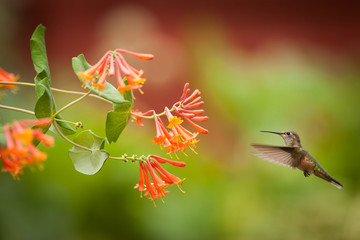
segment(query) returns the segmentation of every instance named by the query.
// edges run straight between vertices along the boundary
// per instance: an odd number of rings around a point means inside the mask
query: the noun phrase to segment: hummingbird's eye
[[[291,133],[290,132],[286,132],[286,135],[291,135]]]

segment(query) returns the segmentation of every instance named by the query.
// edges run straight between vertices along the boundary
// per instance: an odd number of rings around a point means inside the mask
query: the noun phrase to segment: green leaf
[[[86,130],[81,132],[73,139],[74,142],[90,149],[95,150],[103,149],[104,147],[104,143],[105,139],[95,134],[90,130]]]
[[[106,137],[109,143],[116,142],[124,129],[126,126],[131,116],[131,111],[133,107],[133,98],[132,91],[126,91],[124,94],[124,98],[128,101],[118,104],[113,104],[113,111],[108,112],[106,122]]]
[[[48,76],[47,76],[45,71],[42,71],[36,75],[34,79],[35,85],[35,92],[38,100],[42,95],[43,95],[45,90],[48,89],[50,89],[50,82]]]
[[[129,114],[125,112],[119,112],[111,111],[107,113],[106,126],[106,137],[109,143],[116,142],[118,139],[120,135],[126,126],[128,122],[129,118]]]
[[[46,28],[40,24],[35,30],[30,40],[31,55],[34,67],[37,74],[34,79],[35,85],[35,91],[37,99],[35,106],[35,115],[37,118],[50,117],[56,112],[56,106],[54,97],[51,90],[51,79],[46,50],[45,41],[45,34]],[[63,122],[59,122],[58,124],[62,132],[66,135],[73,134],[77,132],[68,124]],[[49,128],[43,128],[44,134]],[[56,118],[63,119],[59,114]]]
[[[86,81],[85,83],[84,81],[84,85],[88,88],[94,93],[114,103],[119,103],[126,102],[126,101],[119,91],[111,84],[107,82],[105,82],[105,88],[102,90],[97,89],[99,88],[94,88],[91,83]]]
[[[129,102],[124,102],[126,103],[117,104],[113,104],[113,109],[115,112],[130,113],[130,112],[132,108],[132,104]]]
[[[105,88],[102,90],[97,89],[99,88],[94,88],[90,82],[86,81],[85,80],[84,85],[88,88],[94,93],[114,103],[122,103],[127,101],[119,91],[111,84],[107,82],[105,82]],[[79,57],[75,57],[72,59],[72,63],[73,69],[76,74],[80,72],[83,72],[91,67],[91,65],[87,63],[87,62],[83,54],[81,54],[77,56]]]
[[[86,60],[83,54],[81,54],[76,57],[73,57],[72,59],[72,63],[73,69],[76,74],[79,72],[83,72],[88,69],[92,67],[91,66]]]
[[[37,118],[41,118],[50,117],[54,114],[55,109],[54,102],[53,103],[51,96],[51,94],[45,87],[44,92],[40,97],[36,103],[35,108],[35,115]]]
[[[83,150],[75,150],[71,149],[70,151],[69,149],[69,156],[72,160],[74,164],[76,170],[81,173],[88,175],[92,175],[98,172],[101,168],[106,159],[110,156],[107,152],[99,150],[95,150],[91,152]]]
[[[38,25],[33,34],[30,40],[30,43],[31,55],[35,70],[39,74],[44,71],[47,77],[48,77],[48,81],[50,82],[50,72],[48,64],[46,49],[45,44],[45,37],[44,39],[46,29],[42,24]]]
[[[69,157],[73,162],[76,170],[83,174],[92,175],[96,173],[100,170],[103,165],[105,161],[110,155],[104,150],[104,145],[105,139],[95,135],[91,130],[87,130],[80,133],[73,141],[78,144],[91,149],[91,151],[86,150],[75,146],[69,150]]]
[[[31,55],[34,67],[37,74],[34,80],[35,84],[35,90],[37,98],[41,103],[37,103],[38,107],[37,106],[38,111],[46,110],[48,112],[37,112],[35,106],[35,113],[40,116],[45,117],[50,117],[54,106],[53,96],[50,87],[51,83],[51,79],[47,56],[45,44],[45,34],[46,28],[40,24],[35,30],[30,40]],[[49,106],[44,106],[47,104]]]

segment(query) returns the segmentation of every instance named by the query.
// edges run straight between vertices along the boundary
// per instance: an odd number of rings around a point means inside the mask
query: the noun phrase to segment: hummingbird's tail
[[[314,173],[316,176],[321,178],[331,183],[336,187],[340,189],[342,189],[343,188],[342,184],[341,184],[336,180],[329,175],[330,174],[323,173],[319,171],[314,171]]]

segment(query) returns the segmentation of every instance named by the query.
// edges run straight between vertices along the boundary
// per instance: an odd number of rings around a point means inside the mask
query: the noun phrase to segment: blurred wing
[[[273,146],[263,145],[251,144],[251,146],[255,148],[258,152],[251,152],[252,154],[261,158],[268,161],[281,165],[296,169],[299,163],[299,159],[294,158],[295,148],[293,147],[283,147]]]

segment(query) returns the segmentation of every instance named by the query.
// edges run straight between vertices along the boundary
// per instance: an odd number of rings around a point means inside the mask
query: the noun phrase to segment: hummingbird
[[[285,142],[286,146],[275,146],[255,144],[250,145],[255,148],[258,152],[252,152],[254,155],[263,159],[274,163],[303,171],[305,177],[308,177],[312,174],[327,181],[331,183],[336,187],[340,189],[344,186],[332,177],[330,175],[317,161],[309,152],[302,147],[299,135],[294,131],[285,131],[281,132],[267,131],[260,131],[263,132],[277,134],[281,136]]]

